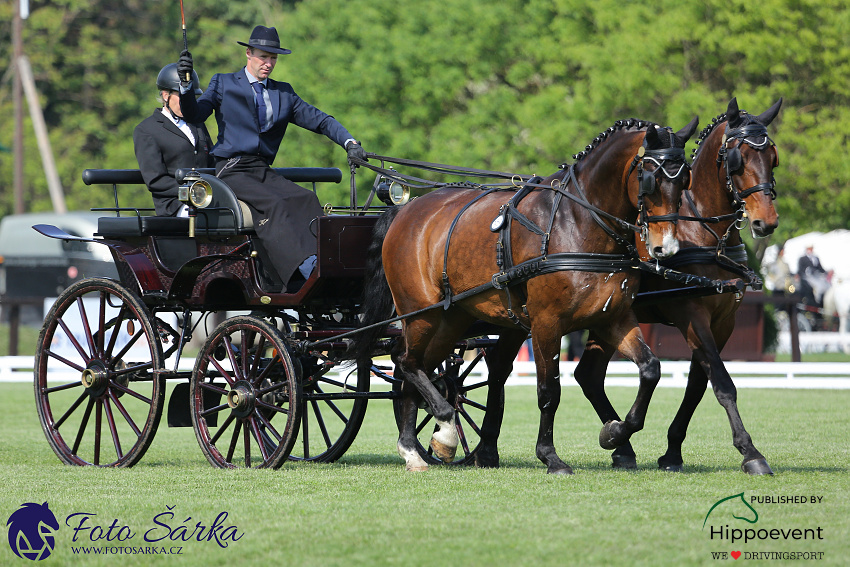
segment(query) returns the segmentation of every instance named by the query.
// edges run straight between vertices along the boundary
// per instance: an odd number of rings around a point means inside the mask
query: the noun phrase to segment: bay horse
[[[365,363],[384,330],[372,324],[389,319],[393,309],[401,319],[402,333],[398,349],[392,354],[397,374],[403,378],[398,451],[409,471],[425,470],[428,466],[419,453],[416,432],[417,401],[423,400],[438,424],[429,443],[436,456],[446,463],[454,459],[458,441],[453,409],[428,377],[475,321],[501,326],[494,367],[510,371],[511,361],[530,331],[537,369],[538,400],[541,416],[535,455],[547,466],[547,473],[572,474],[572,468],[557,455],[553,442],[554,416],[560,401],[559,358],[561,336],[574,329],[595,328],[599,336],[640,367],[640,389],[625,423],[605,426],[605,435],[624,440],[641,428],[660,372],[660,363],[645,343],[630,307],[640,280],[629,253],[637,229],[654,259],[672,256],[678,249],[675,220],[683,189],[689,185],[689,172],[682,148],[697,128],[697,118],[677,133],[637,120],[620,121],[597,137],[572,166],[542,179],[536,177],[517,190],[452,187],[431,192],[387,213],[378,223],[368,255],[362,321],[366,329],[355,337],[350,356]],[[482,431],[497,433],[504,402],[492,387]],[[508,374],[494,376],[491,369],[490,381],[503,383]],[[639,227],[621,220],[641,217]]]
[[[782,99],[758,116],[738,109],[737,98],[732,98],[724,114],[717,117],[700,134],[692,165],[691,188],[684,193],[678,232],[681,246],[679,253],[661,261],[663,265],[716,280],[746,275],[746,252],[738,230],[748,223],[754,237],[767,237],[778,226],[778,216],[774,206],[775,188],[773,170],[778,164],[777,151],[766,129],[778,114]],[[737,391],[720,355],[734,328],[735,317],[742,295],[728,293],[704,296],[685,294],[682,298],[641,305],[641,297],[631,306],[640,322],[672,325],[678,328],[693,353],[683,401],[668,430],[668,449],[658,460],[659,468],[680,472],[683,466],[682,447],[689,423],[710,382],[717,400],[726,411],[733,432],[733,444],[743,456],[742,469],[749,474],[773,474],[765,458],[757,449],[745,428],[737,407]],[[615,352],[592,333],[573,375],[603,422],[619,419],[603,389],[607,364]],[[636,468],[635,452],[627,442],[612,453],[613,467]],[[639,287],[642,293],[669,289],[674,285],[659,277],[644,273]],[[613,450],[613,444],[602,445]]]

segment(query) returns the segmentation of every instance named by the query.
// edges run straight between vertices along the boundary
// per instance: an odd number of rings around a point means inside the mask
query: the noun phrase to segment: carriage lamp
[[[207,181],[203,179],[197,171],[191,171],[183,178],[183,183],[178,189],[178,199],[182,202],[191,205],[189,208],[189,238],[194,237],[195,227],[196,209],[201,208],[205,208],[211,204],[212,200],[212,187]]]
[[[381,201],[388,205],[402,205],[407,203],[410,199],[410,188],[394,180],[390,180],[383,176],[381,176],[376,186],[376,194]]]

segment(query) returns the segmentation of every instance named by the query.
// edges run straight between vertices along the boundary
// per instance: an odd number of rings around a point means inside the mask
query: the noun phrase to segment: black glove
[[[187,49],[181,52],[177,65],[177,70],[182,86],[187,87],[191,84],[191,80],[193,69],[193,59],[191,54]]]
[[[359,143],[359,142],[354,141],[349,143],[346,149],[347,150],[348,158],[355,158],[360,160],[367,161],[367,154]]]

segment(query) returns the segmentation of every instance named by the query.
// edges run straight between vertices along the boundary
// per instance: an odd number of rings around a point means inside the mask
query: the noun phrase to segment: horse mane
[[[582,160],[611,135],[620,130],[629,130],[627,129],[643,130],[655,124],[651,122],[634,118],[622,120],[616,121],[612,126],[602,132],[589,144],[581,151],[573,155],[573,159],[577,162]],[[566,164],[563,164],[562,169],[566,167]]]
[[[700,132],[695,142],[697,146],[692,152],[691,160],[697,159],[696,158],[700,151],[702,142],[710,135],[717,126],[727,120],[727,113],[723,112],[712,119],[710,123]],[[739,117],[743,120],[745,124],[749,124],[755,121],[757,119],[746,111],[741,109],[739,112]]]

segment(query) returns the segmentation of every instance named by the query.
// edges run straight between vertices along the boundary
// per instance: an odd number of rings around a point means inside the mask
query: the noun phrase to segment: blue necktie
[[[260,128],[260,132],[264,132],[266,129],[266,106],[263,94],[263,84],[258,81],[251,84],[255,91],[255,97],[258,119]]]

